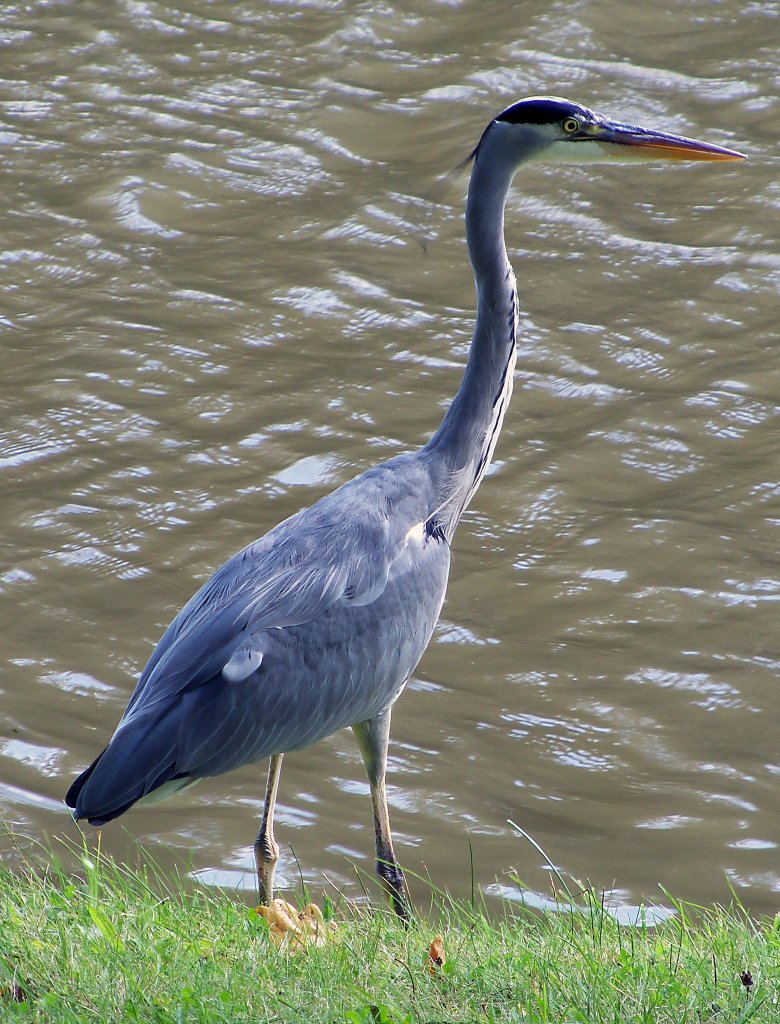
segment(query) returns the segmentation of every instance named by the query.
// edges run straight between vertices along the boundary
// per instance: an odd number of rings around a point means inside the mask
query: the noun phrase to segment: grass
[[[543,916],[523,909],[499,921],[437,895],[432,912],[436,924],[422,917],[405,930],[383,909],[326,901],[325,916],[337,922],[328,943],[296,953],[276,948],[267,921],[233,894],[197,888],[161,877],[152,864],[137,872],[82,851],[78,878],[52,863],[0,870],[0,1021],[80,1024],[125,1021],[147,1024],[224,1024],[291,1022],[303,1024],[454,1024],[458,1022],[553,1024],[738,1024],[780,1021],[780,926],[777,920],[754,921],[741,909],[677,907],[677,916],[656,927],[619,925],[592,892],[561,903],[560,912]],[[446,961],[438,966],[429,958],[430,943],[441,934]]]

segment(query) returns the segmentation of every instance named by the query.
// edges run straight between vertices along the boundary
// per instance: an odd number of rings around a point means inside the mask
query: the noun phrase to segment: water
[[[524,309],[516,391],[492,471],[458,531],[450,592],[435,639],[395,713],[388,789],[399,854],[408,868],[468,897],[472,881],[491,897],[516,896],[510,868],[544,901],[550,873],[542,857],[506,823],[511,817],[537,840],[561,872],[611,890],[622,908],[663,898],[659,883],[684,900],[729,900],[731,886],[754,912],[775,911],[780,883],[780,758],[777,740],[778,497],[777,212],[780,196],[770,160],[775,142],[779,12],[775,3],[515,3],[103,3],[77,0],[5,5],[0,13],[0,98],[3,382],[0,434],[2,489],[0,813],[23,840],[77,836],[61,803],[66,787],[109,737],[157,637],[198,584],[237,548],[372,463],[425,442],[458,384],[473,325],[473,288],[462,235],[464,179],[448,176],[500,107],[528,93],[559,92],[616,116],[747,150],[747,165],[528,168],[518,177],[506,221]],[[354,871],[373,872],[368,786],[350,733],[285,759],[278,819],[282,880],[331,881],[359,893]],[[136,810],[103,831],[104,849],[132,860],[139,840],[166,864],[184,862],[205,881],[246,882],[264,778],[261,765],[208,782],[166,804]]]

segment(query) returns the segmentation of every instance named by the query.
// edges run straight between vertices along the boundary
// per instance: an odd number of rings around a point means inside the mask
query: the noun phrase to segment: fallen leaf
[[[436,975],[446,962],[446,955],[444,949],[444,943],[443,936],[437,935],[430,944],[428,960],[428,968],[432,975]]]
[[[271,937],[279,948],[285,948],[292,952],[299,952],[311,946],[322,946],[338,927],[335,922],[326,923],[321,910],[314,904],[309,904],[300,911],[282,899],[276,898],[269,907],[261,906],[256,908],[257,913],[268,922]]]

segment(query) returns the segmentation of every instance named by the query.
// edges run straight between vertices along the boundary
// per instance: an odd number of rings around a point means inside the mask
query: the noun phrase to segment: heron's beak
[[[639,158],[684,160],[731,161],[746,159],[745,155],[737,151],[675,135],[611,121],[606,121],[585,129],[581,137],[599,143],[605,154],[623,159]]]

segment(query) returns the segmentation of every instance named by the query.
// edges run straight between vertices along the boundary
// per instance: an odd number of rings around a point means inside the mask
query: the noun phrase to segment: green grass
[[[470,1022],[649,1024],[737,1024],[780,1021],[780,928],[776,920],[753,921],[740,909],[677,907],[678,915],[655,928],[620,926],[589,892],[546,917],[524,910],[498,921],[437,896],[434,901],[434,923],[421,917],[405,930],[382,908],[327,905],[339,926],[328,944],[295,955],[276,949],[265,921],[234,894],[194,888],[161,878],[151,865],[137,872],[83,853],[79,878],[58,868],[0,869],[0,1022],[134,1022],[154,1024],[269,1022],[399,1024]],[[443,935],[447,961],[432,972],[428,965],[428,946],[436,934]]]

